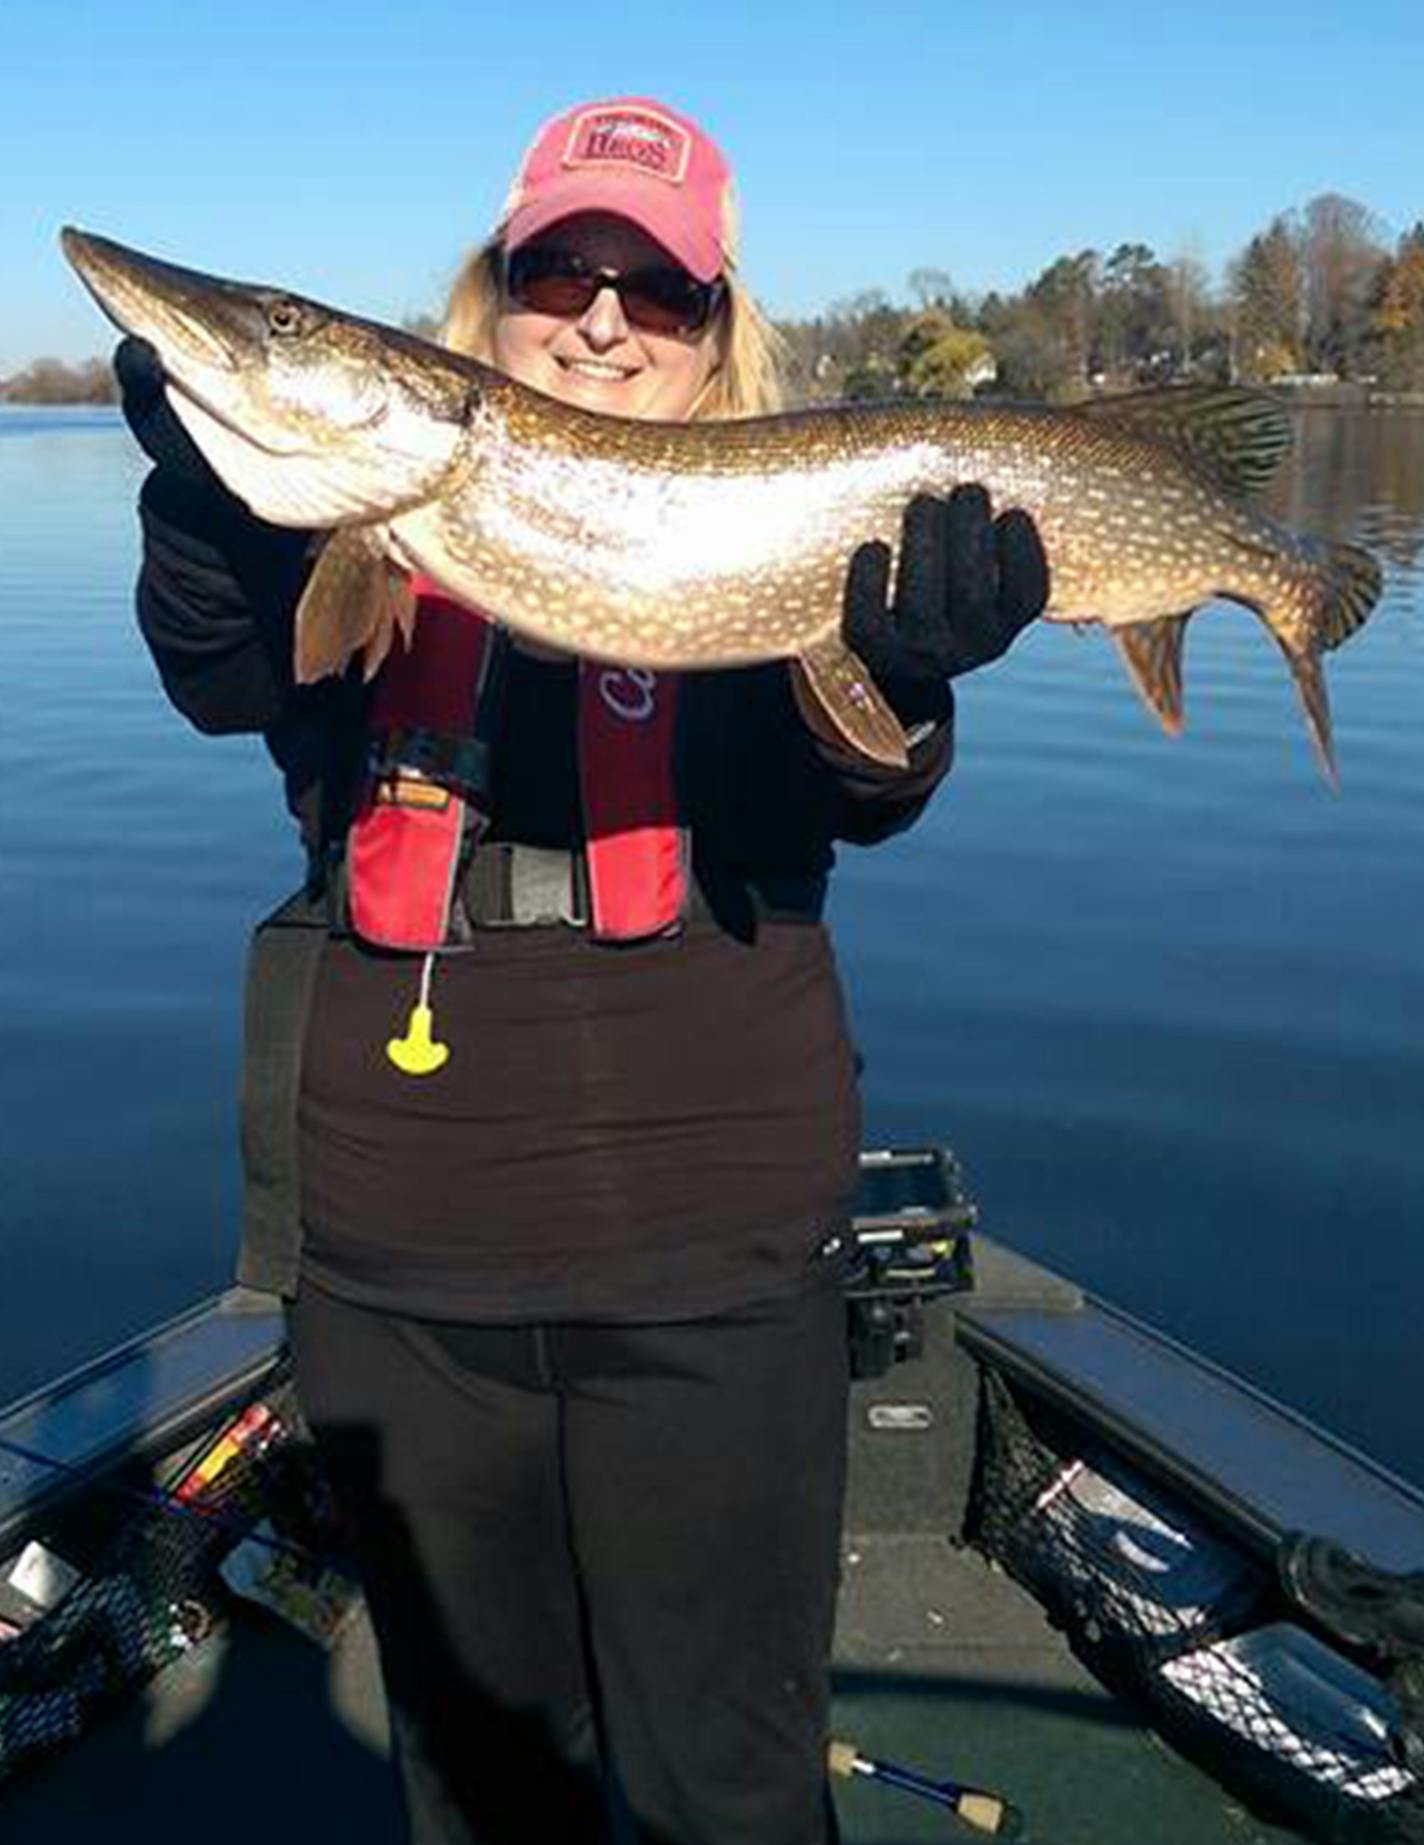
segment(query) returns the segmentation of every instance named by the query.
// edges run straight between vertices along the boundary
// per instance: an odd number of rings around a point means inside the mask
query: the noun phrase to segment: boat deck
[[[1183,1640],[1212,1633],[1216,1615],[1253,1635],[1292,1615],[1273,1579],[1275,1545],[1292,1528],[1322,1533],[1397,1571],[1424,1559],[1424,1495],[1253,1389],[975,1232],[972,1292],[926,1303],[915,1344],[852,1387],[847,1527],[836,1656],[834,1732],[866,1756],[997,1793],[1021,1810],[1026,1840],[1063,1845],[1287,1845],[1304,1833],[1265,1822],[1152,1732],[1141,1705],[1127,1706],[1092,1676],[1028,1590],[948,1535],[980,1528],[968,1512],[997,1448],[990,1380],[1007,1380],[1053,1419],[1052,1482],[1011,1513],[1009,1555],[1033,1555],[1112,1599],[1073,1603],[1081,1632],[1094,1606],[1115,1620],[1166,1617]],[[329,1654],[260,1607],[234,1601],[230,1620],[59,1754],[19,1765],[0,1789],[3,1845],[151,1845],[177,1822],[217,1845],[341,1838],[343,1845],[391,1845],[401,1835],[374,1646],[360,1617]],[[68,1508],[92,1518],[120,1468],[160,1469],[196,1449],[275,1377],[283,1328],[271,1301],[230,1291],[0,1413],[0,1556],[38,1534],[66,1555]],[[1282,1707],[1286,1739],[1347,1754],[1358,1780],[1382,1754],[1383,1689],[1315,1640],[1309,1696]],[[920,1840],[979,1837],[935,1805],[858,1777],[835,1785],[846,1845],[913,1845]],[[1129,1498],[1089,1498],[1065,1516],[1075,1467],[1107,1466]],[[20,1717],[50,1734],[67,1722],[63,1694],[35,1686]],[[1145,1542],[1156,1568],[1123,1570]],[[1402,1822],[1417,1826],[1420,1808],[1411,1790]],[[1308,1812],[1295,1783],[1290,1811]]]
[[[1261,1824],[1228,1799],[1219,1786],[1161,1743],[1077,1662],[1036,1601],[973,1552],[958,1550],[931,1534],[877,1533],[848,1541],[837,1647],[837,1729],[870,1757],[881,1755],[929,1773],[988,1788],[1015,1803],[1025,1817],[1025,1838],[1061,1845],[1140,1845],[1149,1832],[1154,1845],[1273,1845],[1302,1835]],[[977,1836],[925,1802],[867,1781],[837,1787],[846,1840],[857,1845],[894,1845]]]
[[[977,1556],[930,1534],[873,1533],[847,1538],[837,1657],[836,1733],[862,1750],[944,1777],[994,1789],[1023,1810],[1026,1839],[1059,1845],[1139,1845],[1149,1828],[1154,1845],[1283,1845],[1301,1835],[1263,1825],[1147,1731],[1078,1664],[1034,1600]],[[70,1752],[19,1777],[4,1793],[4,1845],[151,1845],[181,1817],[213,1845],[339,1837],[345,1845],[389,1845],[400,1834],[385,1755],[385,1725],[369,1632],[359,1620],[330,1655],[259,1611],[239,1608],[230,1629],[208,1639]],[[977,1836],[928,1802],[867,1780],[836,1783],[846,1845],[897,1845]]]

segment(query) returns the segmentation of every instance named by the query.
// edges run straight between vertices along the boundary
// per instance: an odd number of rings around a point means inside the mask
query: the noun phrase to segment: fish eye
[[[268,324],[270,332],[278,336],[292,336],[301,332],[305,324],[305,318],[301,304],[292,298],[279,297],[268,306]]]

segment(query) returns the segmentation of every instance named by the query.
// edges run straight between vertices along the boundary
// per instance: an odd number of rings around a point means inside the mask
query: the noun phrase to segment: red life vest
[[[416,578],[417,615],[411,647],[395,646],[377,676],[369,721],[375,765],[346,842],[347,907],[352,928],[365,940],[386,947],[429,953],[448,945],[455,888],[486,821],[477,804],[487,753],[480,720],[495,652],[489,620],[443,595],[428,579]],[[600,939],[628,942],[674,929],[684,913],[688,891],[686,840],[679,816],[673,766],[678,684],[676,676],[579,661],[578,755],[591,933]]]

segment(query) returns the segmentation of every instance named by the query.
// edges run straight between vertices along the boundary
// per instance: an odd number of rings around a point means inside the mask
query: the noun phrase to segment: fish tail
[[[1325,777],[1332,787],[1338,786],[1328,694],[1323,670],[1321,628],[1333,592],[1325,573],[1310,559],[1302,559],[1299,568],[1289,569],[1284,581],[1278,575],[1270,593],[1256,598],[1241,598],[1254,610],[1273,637],[1284,656],[1297,689],[1310,738]]]
[[[1381,597],[1383,577],[1379,561],[1360,545],[1310,536],[1301,541],[1315,570],[1316,590],[1313,630],[1316,644],[1291,658],[1291,665],[1314,743],[1328,780],[1339,787],[1332,745],[1327,694],[1319,652],[1334,650],[1364,625]]]
[[[1300,652],[1284,649],[1299,694],[1309,733],[1324,775],[1332,787],[1338,789],[1339,780],[1334,751],[1327,689],[1318,648],[1312,647]]]
[[[1382,572],[1378,559],[1358,545],[1331,540],[1311,539],[1305,540],[1324,579],[1316,626],[1320,646],[1332,651],[1363,625],[1378,602],[1382,587]]]
[[[1313,746],[1329,783],[1338,786],[1322,654],[1341,645],[1365,623],[1382,593],[1382,574],[1378,561],[1360,546],[1340,541],[1293,535],[1290,548],[1295,567],[1287,566],[1288,584],[1276,581],[1274,594],[1263,595],[1254,605],[1286,656],[1299,695]]]

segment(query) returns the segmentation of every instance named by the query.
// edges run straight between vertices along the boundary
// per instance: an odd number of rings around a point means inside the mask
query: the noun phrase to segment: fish
[[[1336,769],[1322,657],[1362,627],[1381,595],[1381,567],[1364,547],[1290,530],[1252,504],[1290,446],[1289,417],[1274,397],[1233,386],[1183,385],[1099,398],[1069,407],[916,401],[835,405],[736,420],[660,423],[603,415],[556,401],[469,357],[275,286],[238,282],[181,266],[67,226],[61,248],[106,315],[157,349],[173,410],[222,481],[264,521],[330,532],[297,611],[293,667],[299,682],[344,669],[359,653],[368,673],[413,623],[415,574],[537,644],[631,668],[698,671],[786,659],[845,744],[878,763],[904,765],[906,737],[888,701],[841,636],[848,562],[860,545],[896,546],[904,510],[913,496],[981,483],[996,513],[1019,507],[1035,522],[1049,565],[1046,622],[1104,626],[1144,701],[1169,733],[1183,727],[1183,635],[1192,616],[1215,598],[1243,605],[1260,618],[1285,656],[1321,766],[1333,783]]]

